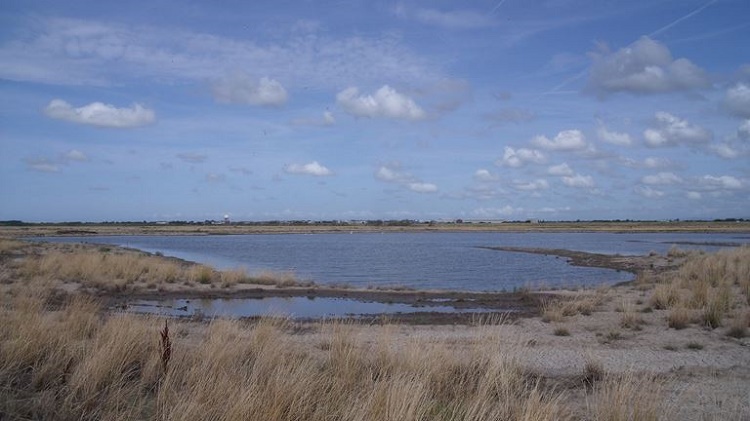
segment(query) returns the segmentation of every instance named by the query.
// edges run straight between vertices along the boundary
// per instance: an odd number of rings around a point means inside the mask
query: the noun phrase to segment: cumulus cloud
[[[155,122],[156,116],[154,111],[136,103],[129,108],[117,108],[112,105],[96,102],[77,108],[75,108],[65,101],[60,99],[54,99],[45,107],[44,111],[47,116],[53,118],[83,124],[101,127],[118,128],[132,128],[147,125]]]
[[[531,191],[544,190],[549,188],[549,183],[544,179],[538,179],[531,181],[514,181],[513,185],[515,189],[526,191]]]
[[[601,140],[608,143],[615,145],[622,146],[630,146],[632,143],[632,139],[630,135],[626,133],[622,133],[608,130],[608,129],[604,124],[600,124],[597,130],[597,137]]]
[[[496,162],[497,165],[505,166],[513,168],[518,168],[528,163],[539,164],[544,163],[546,159],[544,155],[538,150],[522,148],[516,149],[505,146],[503,157]]]
[[[651,94],[700,88],[708,86],[708,79],[704,71],[685,58],[674,59],[668,48],[659,42],[644,36],[632,44],[613,53],[605,51],[591,54],[593,61],[590,71],[589,88],[602,97],[617,92],[626,92],[636,94]]]
[[[499,177],[497,174],[493,173],[486,169],[478,169],[474,174],[474,179],[481,182],[491,182],[498,181]]]
[[[645,167],[651,169],[665,168],[669,167],[673,165],[671,161],[667,159],[663,158],[653,157],[646,157],[643,162]]]
[[[175,156],[185,162],[195,164],[204,162],[208,159],[207,155],[198,153],[180,153]]]
[[[592,188],[595,184],[593,178],[590,176],[586,176],[578,174],[575,174],[571,176],[566,176],[562,177],[563,183],[567,186],[577,188]]]
[[[263,77],[257,80],[244,73],[238,72],[215,81],[212,85],[212,93],[215,100],[221,103],[236,104],[244,104],[266,106],[279,106],[284,104],[288,98],[287,90],[277,81],[267,77]]]
[[[358,117],[363,117],[374,118],[378,117],[409,120],[418,120],[423,119],[427,116],[426,112],[409,97],[398,92],[386,84],[376,91],[374,95],[360,95],[358,88],[354,87],[350,87],[338,93],[336,98],[339,106],[348,113]]]
[[[678,184],[683,181],[680,177],[675,174],[671,172],[661,172],[651,175],[647,175],[641,178],[642,183],[650,185],[667,185]]]
[[[750,118],[750,85],[743,83],[739,83],[727,91],[723,104],[726,110],[732,114],[744,118]]]
[[[316,161],[312,161],[312,162],[304,164],[291,164],[285,167],[284,172],[291,174],[303,175],[320,176],[328,176],[333,174],[333,172],[324,166],[320,164]]]
[[[654,125],[643,132],[647,147],[658,147],[675,146],[683,144],[688,145],[698,145],[708,143],[712,138],[711,132],[699,126],[692,124],[685,120],[666,112],[656,112]]]
[[[733,159],[738,157],[742,153],[737,149],[736,149],[731,145],[727,143],[720,143],[713,145],[711,145],[709,149],[718,156],[725,159]]]
[[[398,162],[393,162],[388,164],[380,165],[375,172],[375,178],[381,181],[397,184],[411,191],[419,193],[433,193],[439,191],[438,186],[432,183],[426,183],[413,175],[403,170],[401,164]]]
[[[640,195],[647,198],[659,198],[663,197],[665,193],[662,191],[654,189],[649,186],[638,186],[634,188],[635,192]]]
[[[698,181],[700,185],[712,190],[718,189],[731,190],[735,190],[743,188],[743,182],[735,177],[726,175],[719,176],[707,175],[702,176],[704,177],[700,177]]]
[[[420,193],[433,193],[439,191],[436,185],[431,183],[417,182],[412,182],[405,185],[409,190]]]
[[[574,171],[569,167],[567,163],[563,163],[561,164],[548,167],[548,174],[555,176],[570,176],[574,175]]]
[[[63,160],[67,162],[75,161],[76,162],[85,162],[89,160],[88,156],[84,153],[80,151],[74,149],[69,151],[64,154],[63,155]]]
[[[587,145],[584,134],[579,130],[565,130],[560,132],[552,139],[550,139],[545,136],[537,136],[532,140],[532,144],[540,148],[555,151],[572,151],[585,149]]]

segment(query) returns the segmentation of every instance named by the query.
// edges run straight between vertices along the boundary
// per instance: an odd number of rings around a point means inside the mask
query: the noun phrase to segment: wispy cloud
[[[290,32],[286,37],[265,43],[179,29],[164,28],[146,25],[132,26],[93,20],[54,18],[28,21],[30,37],[15,39],[0,45],[0,79],[68,85],[111,85],[135,78],[167,84],[216,80],[237,69],[251,69],[254,74],[294,87],[314,86],[340,89],[341,85],[381,83],[385,80],[392,82],[420,83],[442,79],[439,65],[405,46],[400,37],[394,34],[379,34],[373,37],[355,36],[332,38],[323,33],[313,36],[306,33]]]

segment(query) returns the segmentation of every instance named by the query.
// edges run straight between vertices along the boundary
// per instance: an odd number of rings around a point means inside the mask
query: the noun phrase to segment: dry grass
[[[329,323],[319,327],[325,346],[320,348],[300,346],[283,321],[264,321],[252,326],[234,321],[214,320],[197,341],[174,334],[169,345],[171,359],[164,363],[164,345],[159,342],[163,319],[130,315],[99,316],[94,303],[76,300],[58,312],[43,311],[43,297],[26,295],[15,300],[11,308],[2,310],[4,323],[0,329],[0,413],[11,419],[95,420],[158,419],[200,420],[211,419],[316,420],[476,420],[505,419],[554,420],[574,419],[563,392],[544,387],[524,371],[511,355],[492,352],[492,342],[479,337],[469,352],[460,352],[442,344],[414,342],[398,348],[385,333],[372,345],[345,324]],[[170,330],[183,330],[179,322],[172,322]]]
[[[135,251],[116,248],[74,244],[48,244],[33,253],[27,253],[20,266],[16,280],[81,284],[83,288],[100,292],[111,293],[135,292],[144,289],[175,289],[179,283],[190,288],[213,287],[231,288],[239,284],[248,284],[271,285],[281,287],[310,286],[314,283],[301,281],[291,272],[276,272],[266,271],[250,276],[245,269],[218,271],[206,265],[196,264]],[[0,240],[0,256],[29,244],[14,240]]]
[[[698,252],[687,252],[676,249],[670,249],[669,256],[684,258],[682,265],[674,272],[660,277],[660,283],[656,284],[651,295],[650,303],[656,309],[671,309],[667,319],[668,325],[678,329],[686,327],[691,321],[690,309],[700,313],[699,322],[710,328],[715,328],[723,325],[725,316],[735,308],[746,308],[750,302],[750,245],[736,248],[721,250],[710,255]]]
[[[604,381],[598,383],[594,388],[594,398],[589,404],[589,411],[594,416],[590,419],[605,421],[626,421],[637,420],[641,421],[660,420],[667,418],[670,411],[664,404],[661,382],[652,375],[633,372],[628,372],[622,375],[614,375],[606,377]]]
[[[684,306],[676,306],[671,309],[667,317],[667,322],[669,327],[679,330],[688,327],[691,322],[691,313],[689,309]]]

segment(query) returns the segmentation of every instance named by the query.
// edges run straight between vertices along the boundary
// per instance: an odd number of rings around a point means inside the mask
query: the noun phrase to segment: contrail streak
[[[507,0],[500,0],[495,7],[491,10],[490,15],[494,14]]]
[[[700,7],[685,15],[681,17],[661,28],[647,35],[651,38],[657,36],[683,21],[690,18],[695,15],[717,2],[719,0],[712,0]]]

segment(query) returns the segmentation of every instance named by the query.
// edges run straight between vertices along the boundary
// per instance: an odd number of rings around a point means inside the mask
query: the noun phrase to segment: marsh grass
[[[654,376],[647,373],[637,373],[632,370],[621,375],[608,375],[604,380],[599,382],[595,385],[592,398],[588,406],[593,419],[607,421],[625,421],[629,420],[654,421],[666,419],[670,409],[665,405],[663,383]]]
[[[165,290],[172,285],[184,285],[189,287],[202,286],[229,288],[242,284],[271,285],[281,287],[310,287],[315,283],[300,281],[293,272],[279,272],[265,271],[250,276],[244,268],[222,271],[218,271],[206,265],[196,264],[135,251],[116,248],[87,246],[75,244],[56,244],[47,246],[40,252],[27,254],[20,266],[19,277],[28,280],[44,280],[49,282],[76,283],[83,287],[109,293],[118,293],[138,290],[142,288]],[[12,252],[27,244],[13,240],[0,240],[0,254]]]
[[[688,327],[691,321],[691,313],[689,309],[684,306],[677,306],[672,308],[667,316],[667,323],[669,327],[678,330]]]
[[[44,311],[44,299],[27,295],[2,310],[0,361],[0,413],[11,419],[95,420],[156,419],[204,420],[209,419],[316,420],[472,420],[505,419],[564,420],[573,418],[561,391],[542,386],[537,378],[527,373],[511,355],[491,351],[495,342],[479,337],[466,353],[442,344],[416,341],[396,347],[385,326],[373,344],[347,323],[327,322],[318,327],[326,345],[318,349],[302,346],[285,320],[264,320],[252,325],[237,321],[214,320],[194,339],[169,334],[174,329],[180,332],[182,322],[174,321],[166,330],[163,319],[123,314],[99,315],[93,301],[73,301],[59,311]]]

